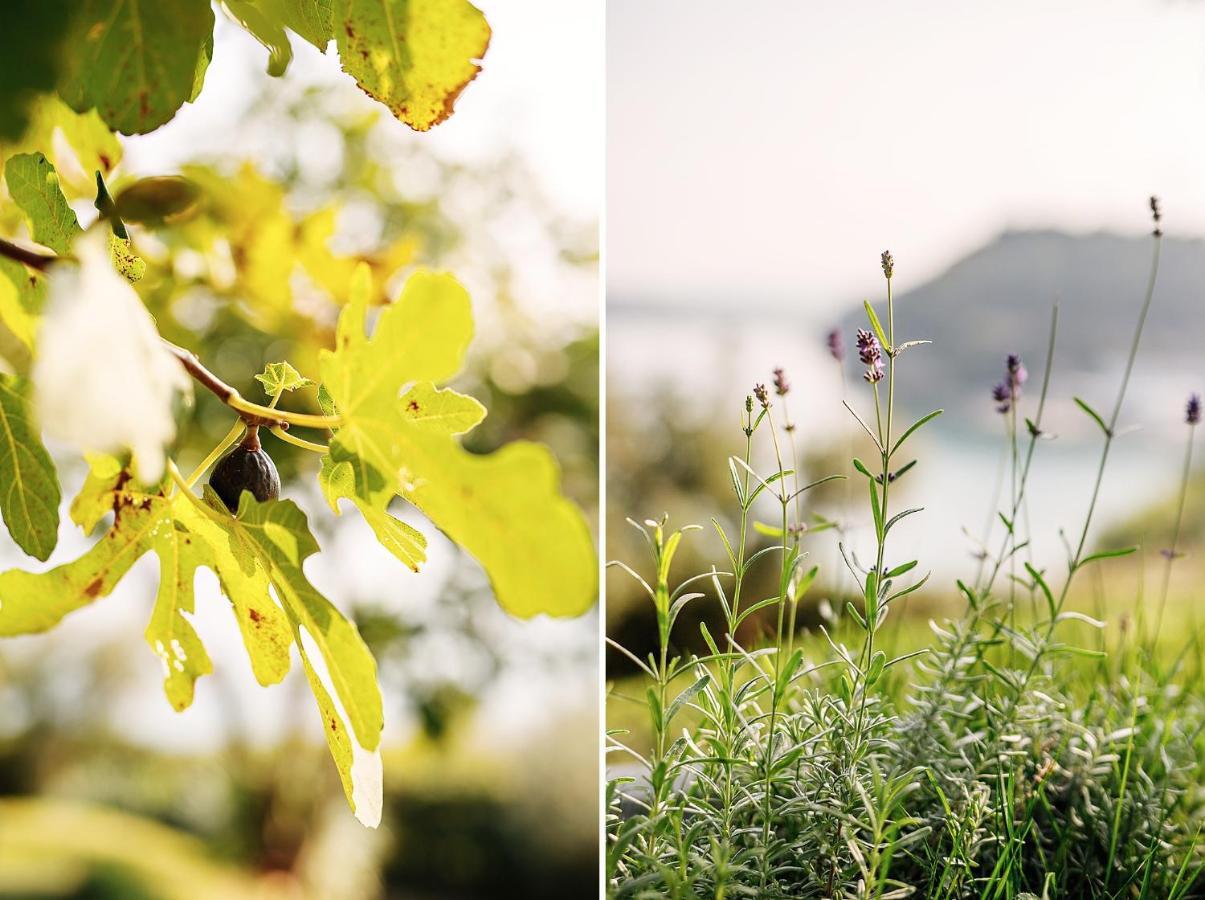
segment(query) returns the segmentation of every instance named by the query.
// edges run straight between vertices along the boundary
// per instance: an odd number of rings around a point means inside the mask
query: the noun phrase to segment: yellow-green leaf
[[[110,254],[115,267],[120,274],[132,283],[139,281],[144,276],[146,268],[146,262],[134,253],[132,243],[128,238],[121,238],[110,232],[109,237],[109,244]]]
[[[292,391],[313,384],[312,380],[303,376],[291,365],[287,362],[275,362],[266,365],[263,373],[253,377],[264,386],[265,393],[271,397],[286,391]]]
[[[159,658],[164,668],[164,687],[168,700],[177,711],[182,711],[192,704],[196,679],[212,672],[212,663],[188,617],[194,613],[194,582],[196,569],[206,561],[208,555],[199,538],[169,521],[160,525],[152,534],[151,545],[159,559],[159,585],[151,618],[145,633],[145,639]]]
[[[203,514],[193,502],[181,494],[172,503],[177,520],[204,541],[207,555],[202,564],[216,574],[223,593],[231,603],[255,677],[259,684],[266,686],[280,682],[289,671],[292,636],[288,620],[283,610],[271,597],[269,580],[266,571],[254,558],[241,558],[235,551],[237,541],[232,541],[229,529],[235,521],[227,515],[225,520]]]
[[[402,413],[406,420],[423,428],[447,435],[462,435],[480,423],[486,414],[485,407],[473,397],[461,394],[451,389],[439,389],[429,382],[419,382],[404,394],[401,401]]]
[[[345,497],[350,498],[355,495],[355,477],[352,465],[348,462],[335,462],[328,454],[321,457],[320,469],[318,478],[320,487],[331,509],[335,515],[341,515],[338,500]]]
[[[64,616],[109,594],[129,569],[149,548],[149,537],[156,528],[170,525],[170,519],[165,519],[163,504],[153,505],[147,508],[128,502],[119,505],[113,526],[90,550],[74,561],[39,574],[13,569],[0,574],[0,637],[45,631],[55,626]]]
[[[73,10],[73,27],[67,41],[71,51],[65,57],[65,74],[59,88],[60,95],[75,109],[82,112],[94,106],[107,124],[123,134],[145,134],[170,120],[183,103],[193,98],[199,65],[213,31],[214,17],[208,0],[144,0],[115,3],[110,0],[81,0]]]
[[[453,439],[407,426],[400,437],[407,469],[402,496],[416,505],[432,522],[479,561],[492,582],[498,603],[514,616],[527,617],[542,613],[557,616],[577,616],[591,607],[597,598],[597,564],[590,533],[582,512],[559,492],[559,470],[548,448],[528,442],[515,442],[490,455],[471,455]]]
[[[63,194],[55,168],[41,152],[12,156],[5,165],[5,179],[11,196],[28,218],[32,238],[63,256],[69,252],[73,240],[81,231],[78,219]]]
[[[418,572],[421,566],[426,560],[426,550],[427,542],[425,536],[415,528],[384,511],[375,508],[364,501],[355,498],[354,503],[374,533],[381,545],[414,572]]]
[[[40,309],[44,296],[44,283],[41,276],[32,274],[21,264],[7,259],[0,259],[0,340],[0,356],[7,360],[15,372],[26,375],[32,361],[32,353],[36,323],[36,314]]]
[[[247,491],[243,492],[236,519],[231,518],[212,490],[206,487],[206,508],[211,518],[228,523],[231,539],[263,566],[293,626],[304,630],[319,648],[337,694],[359,744],[366,750],[375,750],[379,743],[383,717],[380,691],[376,679],[376,663],[354,624],[309,583],[302,570],[304,560],[318,550],[304,513],[290,500],[260,503]]]
[[[343,68],[371,96],[385,104],[396,117],[414,129],[423,132],[451,116],[456,98],[481,69],[478,63],[487,51],[491,32],[482,12],[465,0],[333,0],[334,31]]]
[[[46,560],[56,545],[61,493],[54,465],[43,445],[38,431],[31,422],[28,383],[19,377],[0,375],[0,512],[11,535],[24,552],[40,560]]]
[[[399,487],[398,474],[402,461],[395,435],[404,422],[399,397],[402,384],[414,381],[443,381],[458,372],[472,334],[471,303],[462,286],[449,274],[421,271],[409,277],[398,300],[383,309],[370,340],[364,336],[367,266],[360,267],[350,301],[339,318],[335,352],[323,352],[319,358],[323,382],[344,420],[332,443],[332,459],[351,463],[355,471],[357,495],[382,509]]]
[[[328,503],[337,516],[340,512],[337,501],[342,498],[350,498],[360,512],[382,546],[413,571],[417,572],[426,559],[427,542],[425,536],[415,528],[384,511],[376,508],[355,496],[355,478],[351,464],[347,462],[334,462],[328,454],[322,457],[319,484]]]

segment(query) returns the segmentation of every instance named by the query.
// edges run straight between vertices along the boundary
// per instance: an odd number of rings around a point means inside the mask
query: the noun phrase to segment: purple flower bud
[[[884,368],[881,358],[875,357],[872,362],[868,364],[868,369],[863,376],[868,383],[874,384],[880,381],[884,378]]]
[[[881,361],[881,349],[877,339],[870,331],[859,329],[856,336],[856,344],[860,360],[864,365],[873,366],[876,361]]]
[[[1199,395],[1194,393],[1188,398],[1186,409],[1186,423],[1193,426],[1199,424],[1201,417],[1201,399]]]
[[[768,409],[770,405],[768,397],[768,392],[764,384],[756,384],[753,390],[754,395],[763,408]]]
[[[881,264],[884,274],[887,279],[891,279],[893,275],[893,267],[894,263],[892,255],[889,251],[883,251],[881,255]]]
[[[992,392],[992,398],[997,404],[996,408],[999,413],[1006,413],[1010,410],[1013,400],[1013,395],[1009,385],[1007,382],[1002,381],[993,387]]]
[[[844,360],[845,350],[839,329],[831,329],[827,335],[826,342],[828,350],[833,359],[840,363]]]
[[[1018,355],[1009,353],[1006,363],[1007,370],[1013,383],[1018,386],[1024,384],[1028,378],[1028,374]]]
[[[773,371],[774,378],[773,382],[777,395],[784,396],[790,391],[790,385],[786,378],[783,367],[776,367]]]

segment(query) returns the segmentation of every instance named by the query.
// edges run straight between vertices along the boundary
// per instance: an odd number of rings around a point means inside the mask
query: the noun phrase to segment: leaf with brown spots
[[[64,55],[64,74],[59,86],[60,96],[78,112],[94,107],[111,129],[128,135],[148,133],[172,119],[179,108],[193,97],[201,61],[207,61],[206,48],[213,31],[214,17],[208,0],[81,0],[73,10],[73,20],[68,42],[71,52]]]
[[[488,48],[491,32],[482,12],[466,0],[333,0],[334,33],[343,69],[354,77],[364,91],[387,106],[398,119],[417,131],[425,131],[451,116],[456,98],[481,70],[479,63]]]
[[[109,532],[80,558],[42,573],[32,573],[15,569],[0,573],[0,637],[46,631],[55,626],[64,616],[109,594],[134,563],[151,547],[152,537],[158,528],[172,528],[164,502],[145,509],[136,504],[123,506]]]

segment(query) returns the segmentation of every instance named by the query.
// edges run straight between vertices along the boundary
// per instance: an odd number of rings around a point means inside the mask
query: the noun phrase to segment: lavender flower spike
[[[768,398],[768,392],[764,384],[757,383],[753,389],[754,395],[764,409],[768,409],[770,405],[770,402]]]
[[[874,384],[882,380],[884,376],[884,371],[880,345],[874,334],[862,329],[858,329],[856,339],[856,344],[861,362],[868,367],[863,376],[867,382]]]
[[[1201,419],[1201,396],[1195,393],[1188,398],[1186,409],[1186,423],[1192,426],[1199,424]]]
[[[843,361],[845,353],[845,348],[839,330],[834,328],[827,335],[826,342],[828,350],[833,359],[839,363]]]
[[[997,403],[996,410],[1002,414],[1007,413],[1011,407],[1013,398],[1008,382],[1000,382],[992,388],[992,398]]]
[[[776,394],[780,396],[784,396],[790,391],[790,385],[785,375],[785,370],[781,367],[777,367],[773,369],[773,382]]]
[[[860,360],[864,365],[873,366],[876,361],[881,361],[881,349],[877,339],[873,333],[867,330],[859,329],[856,336],[856,345]]]

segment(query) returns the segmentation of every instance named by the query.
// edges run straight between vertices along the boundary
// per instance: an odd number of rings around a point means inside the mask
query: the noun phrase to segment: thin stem
[[[248,425],[279,426],[295,425],[323,429],[338,428],[342,421],[340,417],[282,411],[248,401],[234,388],[220,379],[203,365],[194,353],[163,339],[164,345],[181,363],[190,376],[224,403],[239,412]]]
[[[288,432],[278,426],[272,426],[269,430],[274,435],[283,441],[293,445],[316,453],[323,454],[329,452],[329,446],[324,444],[313,442],[293,436]]]
[[[185,487],[190,490],[204,474],[222,455],[227,449],[240,439],[246,426],[241,419],[236,421],[229,431],[189,476],[185,481]]]
[[[1152,639],[1152,644],[1157,643],[1160,633],[1169,591],[1171,574],[1177,550],[1186,503],[1192,460],[1196,426],[1190,424],[1182,471],[1177,512],[1170,545],[1166,550],[1166,559],[1163,576],[1161,595],[1157,613],[1154,633]]]
[[[1036,647],[1029,665],[1007,699],[1007,708],[1000,713],[1003,721],[1009,721],[1044,657],[1058,622],[1075,575],[1079,571],[1113,440],[1116,434],[1116,425],[1132,372],[1142,333],[1152,300],[1158,272],[1161,242],[1161,232],[1156,228],[1151,268],[1144,298],[1115,405],[1106,430],[1105,440],[1097,470],[1091,499],[1075,553],[1068,561],[1068,573],[1054,606],[1040,642]]]
[[[1050,382],[1057,332],[1059,306],[1056,301],[1052,309],[1052,315],[1042,387],[1040,392],[1038,405],[1033,423],[1019,482],[1019,489],[1013,500],[1010,517],[1015,523],[1021,504],[1024,500],[1031,466],[1038,440],[1041,435],[1041,426]],[[1002,566],[1005,552],[1008,546],[1009,536],[1006,532],[991,574],[980,592],[981,596],[989,594]]]

